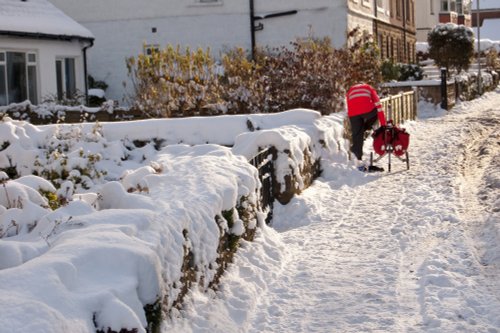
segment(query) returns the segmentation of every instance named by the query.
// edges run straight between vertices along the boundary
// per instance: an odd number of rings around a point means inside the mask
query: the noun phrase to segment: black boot
[[[368,168],[368,172],[380,172],[384,171],[384,168],[373,165],[370,165]]]

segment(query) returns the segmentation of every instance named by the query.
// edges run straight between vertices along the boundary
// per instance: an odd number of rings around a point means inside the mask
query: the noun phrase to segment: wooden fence
[[[392,119],[395,124],[400,124],[407,120],[412,120],[416,119],[417,113],[417,95],[415,91],[410,91],[391,96],[381,99],[386,119]]]

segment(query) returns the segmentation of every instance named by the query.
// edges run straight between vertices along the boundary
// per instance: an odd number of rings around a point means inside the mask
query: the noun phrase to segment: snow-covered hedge
[[[246,160],[261,147],[271,145],[277,148],[276,171],[280,187],[286,187],[285,178],[293,179],[294,189],[299,191],[307,186],[307,158],[318,161],[324,154],[333,155],[342,163],[347,162],[347,145],[342,136],[342,115],[320,117],[319,113],[308,110],[293,110],[281,114],[157,120],[117,123],[33,126],[26,122],[4,119],[0,124],[0,229],[0,313],[10,318],[5,331],[89,332],[127,329],[139,332],[154,331],[162,315],[181,305],[183,296],[194,286],[205,289],[214,287],[242,239],[251,240],[258,225],[265,220],[259,208],[259,184],[256,170]]]

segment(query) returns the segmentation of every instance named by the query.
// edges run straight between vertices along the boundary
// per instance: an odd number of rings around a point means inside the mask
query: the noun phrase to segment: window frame
[[[39,94],[39,74],[38,53],[34,50],[20,50],[2,49],[0,52],[0,65],[3,69],[3,77],[0,77],[3,83],[4,92],[2,90],[2,97],[5,97],[5,105],[8,105],[12,103],[19,103],[24,101],[16,101],[14,97],[9,94],[9,54],[22,54],[24,61],[23,63],[24,67],[24,82],[19,83],[23,85],[20,90],[25,90],[26,95],[25,100],[27,99],[34,105],[38,104]]]
[[[441,12],[445,12],[446,13],[450,11],[450,5],[449,0],[441,0],[440,5],[440,10]]]
[[[70,99],[74,98],[77,92],[77,80],[76,61],[76,57],[61,56],[57,56],[55,60],[56,78],[56,88],[57,90],[56,95],[58,100]],[[68,69],[70,69],[72,73],[68,73]]]
[[[158,52],[160,52],[160,44],[145,44],[143,47],[143,54],[147,56],[151,56],[152,55],[153,51]]]

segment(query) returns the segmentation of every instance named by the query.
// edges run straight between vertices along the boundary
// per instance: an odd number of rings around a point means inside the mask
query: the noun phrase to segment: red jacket
[[[351,87],[347,93],[347,102],[348,116],[351,117],[371,112],[373,109],[377,108],[378,112],[377,114],[381,126],[386,126],[386,121],[382,106],[376,90],[368,84],[358,84]]]

